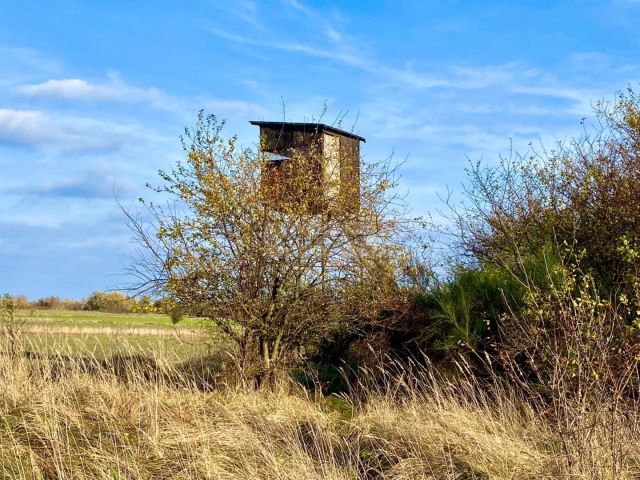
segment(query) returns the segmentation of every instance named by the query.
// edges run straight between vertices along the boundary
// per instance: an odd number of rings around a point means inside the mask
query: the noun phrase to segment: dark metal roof
[[[366,139],[353,133],[342,130],[335,127],[319,123],[290,122],[276,121],[250,121],[251,125],[263,126],[276,129],[288,127],[296,129],[303,129],[311,128],[320,131],[325,131],[359,140],[366,143]]]

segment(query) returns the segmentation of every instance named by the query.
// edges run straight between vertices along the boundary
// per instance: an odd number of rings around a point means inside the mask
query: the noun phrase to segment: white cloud
[[[293,39],[284,39],[268,35],[263,38],[232,33],[225,29],[209,24],[204,29],[215,35],[235,43],[306,55],[312,57],[324,59],[369,73],[387,84],[397,85],[416,90],[424,90],[437,88],[467,90],[494,87],[501,87],[507,90],[520,85],[524,90],[515,93],[536,94],[535,90],[539,85],[543,86],[552,79],[548,72],[528,67],[521,62],[515,61],[494,65],[469,66],[451,65],[440,66],[438,75],[413,69],[411,64],[403,68],[379,61],[362,53],[364,49],[354,44],[341,32],[327,23],[324,31],[329,40],[334,44],[332,49]],[[311,17],[315,15],[309,7],[301,6],[297,0],[290,0],[291,6],[304,12]],[[575,100],[577,95],[585,93],[566,89],[566,99]],[[560,89],[555,89],[556,96],[560,96]]]
[[[82,79],[70,78],[72,79],[49,80],[43,83],[19,86],[14,90],[18,95],[31,98],[38,97],[55,97],[70,100],[118,100],[129,99],[134,92],[129,88],[123,86],[113,85],[100,85],[92,84]]]
[[[149,103],[155,106],[166,106],[172,104],[173,100],[161,90],[153,87],[143,88],[132,86],[125,83],[116,75],[109,74],[107,82],[90,82],[79,78],[51,79],[41,83],[22,85],[15,88],[14,92],[21,97],[32,98],[56,98],[77,101],[106,101],[139,102]]]
[[[58,99],[77,102],[105,102],[136,103],[145,104],[155,108],[192,118],[196,111],[201,108],[214,112],[224,118],[232,118],[240,116],[258,116],[264,114],[265,110],[259,105],[248,101],[219,99],[205,96],[183,97],[173,96],[156,87],[139,87],[128,84],[121,80],[118,75],[110,73],[106,82],[93,82],[78,78],[56,79],[51,79],[41,83],[21,85],[14,89],[14,93],[22,98]]]
[[[125,142],[133,137],[131,128],[81,117],[50,115],[40,111],[30,110],[0,109],[0,143],[20,145],[43,148],[51,148],[67,152],[112,151],[119,149]]]
[[[592,102],[599,100],[605,96],[604,92],[598,91],[594,89],[574,88],[566,86],[556,86],[552,85],[536,86],[516,85],[511,88],[511,92],[540,97],[547,97],[569,101],[570,107],[566,109],[566,113],[571,113],[578,117],[592,112]]]

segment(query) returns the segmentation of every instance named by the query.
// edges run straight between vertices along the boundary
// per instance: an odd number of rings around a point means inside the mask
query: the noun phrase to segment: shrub
[[[126,296],[119,292],[107,292],[95,291],[87,299],[85,309],[95,311],[100,311],[114,313],[133,313],[135,306],[135,299]]]
[[[19,350],[20,336],[21,331],[24,324],[24,319],[16,315],[19,305],[20,296],[16,302],[16,297],[6,294],[0,297],[0,331],[3,338],[6,342],[7,353],[12,357],[17,356]]]
[[[133,312],[141,314],[148,313],[153,313],[157,311],[155,304],[151,298],[147,295],[143,295],[136,299],[133,305]]]
[[[610,456],[607,460],[613,478],[617,478],[625,456],[624,440],[620,436],[620,425],[616,419],[625,412],[635,409],[640,385],[640,323],[637,319],[629,326],[628,302],[621,303],[614,299],[603,298],[592,276],[573,266],[560,267],[561,274],[549,279],[550,288],[530,287],[526,297],[526,307],[516,314],[506,314],[503,319],[503,340],[501,346],[501,360],[514,381],[527,392],[530,397],[549,407],[548,411],[559,427],[559,433],[567,457],[585,463],[579,467],[586,472],[597,468],[594,462],[602,460],[590,457],[589,453],[594,447],[593,440],[603,434],[609,438]]]
[[[83,310],[85,307],[85,300],[63,299],[56,296],[47,296],[39,299],[33,302],[30,302],[29,306],[33,308],[40,309],[58,309],[79,310]]]
[[[176,305],[170,312],[170,317],[173,324],[176,324],[183,320],[185,315],[184,311],[181,307]]]
[[[632,247],[640,238],[640,121],[640,98],[630,89],[613,104],[600,103],[595,113],[604,128],[596,135],[586,136],[561,145],[549,156],[534,154],[503,159],[497,167],[485,167],[478,163],[471,166],[466,191],[467,202],[462,210],[454,210],[462,252],[472,258],[472,263],[496,265],[527,281],[527,259],[537,257],[543,260],[543,250],[574,265],[579,261],[581,270],[591,274],[599,290],[605,297],[622,293],[632,298],[636,268],[628,262],[621,248],[626,240]]]

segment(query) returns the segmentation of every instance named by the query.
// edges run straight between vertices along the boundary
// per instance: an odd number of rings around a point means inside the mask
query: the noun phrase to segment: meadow
[[[175,325],[168,315],[148,313],[144,314],[123,314],[93,311],[75,310],[51,310],[24,309],[16,311],[16,319],[22,323],[22,341],[25,351],[48,354],[88,352],[99,358],[106,358],[116,353],[134,351],[144,354],[162,355],[174,359],[186,359],[192,356],[203,355],[220,349],[220,339],[211,334],[212,328],[198,319],[186,317]]]
[[[0,478],[49,479],[248,479],[447,479],[636,478],[640,461],[640,445],[635,416],[613,416],[606,421],[617,424],[615,440],[607,428],[590,428],[567,444],[561,425],[497,377],[487,381],[465,374],[442,377],[434,367],[387,361],[374,370],[360,369],[342,394],[323,394],[318,385],[301,385],[288,376],[264,389],[247,388],[219,355],[228,347],[196,318],[174,326],[168,316],[65,311],[19,311],[24,322],[18,355],[0,348]]]
[[[67,327],[78,326],[119,327],[173,327],[177,329],[183,329],[201,326],[200,319],[187,317],[174,325],[169,315],[150,313],[139,314],[129,313],[115,313],[96,311],[52,309],[48,310],[30,309],[22,309],[17,311],[17,317],[23,319],[30,325],[41,325]]]

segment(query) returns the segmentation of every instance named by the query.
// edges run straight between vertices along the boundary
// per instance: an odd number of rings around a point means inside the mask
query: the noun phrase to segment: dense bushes
[[[630,89],[611,104],[599,103],[595,116],[602,128],[597,134],[584,136],[560,145],[550,154],[531,153],[504,159],[495,166],[471,165],[464,191],[465,201],[451,208],[454,229],[447,230],[456,250],[451,271],[445,281],[431,283],[417,295],[419,323],[415,317],[406,321],[427,325],[431,335],[431,348],[444,350],[456,355],[462,350],[486,350],[489,345],[503,343],[504,318],[528,318],[522,324],[534,331],[540,323],[529,314],[541,306],[557,310],[567,299],[558,297],[558,288],[576,302],[588,298],[596,302],[605,302],[614,314],[626,327],[634,329],[640,315],[640,250],[637,245],[640,240],[640,97]]]
[[[47,296],[49,297],[44,297],[32,302],[28,302],[23,308],[50,309],[80,310],[84,309],[85,305],[85,300],[62,299],[56,296]]]
[[[342,338],[323,350],[326,359],[335,362],[336,352],[342,352],[342,360],[361,364],[367,361],[366,345],[372,345],[376,354],[413,355],[427,353],[433,361],[449,363],[463,356],[468,360],[501,357],[505,370],[513,369],[539,385],[554,383],[557,363],[577,362],[582,373],[611,384],[614,371],[627,378],[635,368],[640,314],[640,98],[631,91],[620,95],[615,104],[599,104],[595,112],[602,129],[598,133],[569,141],[549,154],[530,154],[504,159],[493,167],[475,163],[469,170],[464,202],[451,210],[454,229],[448,229],[455,251],[449,272],[439,279],[432,274],[408,285],[398,302],[410,303],[390,322],[381,321],[360,331],[347,342]],[[586,355],[580,360],[573,358],[577,351]]]
[[[134,299],[130,298],[119,292],[94,292],[86,299],[85,310],[110,312],[115,313],[131,313],[134,309],[136,303]]]
[[[640,99],[631,91],[621,95],[615,104],[601,104],[595,112],[603,129],[596,135],[586,136],[561,145],[550,156],[528,155],[505,160],[496,167],[471,166],[466,192],[467,202],[462,210],[458,209],[455,216],[458,228],[457,237],[462,250],[476,265],[491,264],[523,275],[527,273],[521,259],[540,255],[545,247],[552,246],[555,255],[572,264],[580,263],[581,270],[591,275],[604,296],[633,295],[637,267],[627,253],[635,248],[640,235]]]
[[[498,270],[512,277],[519,285],[498,325],[504,334],[496,339],[510,366],[545,388],[592,393],[604,384],[608,393],[615,389],[637,390],[638,326],[640,315],[639,253],[637,244],[640,234],[640,97],[631,91],[620,95],[616,104],[600,104],[596,111],[602,130],[596,135],[586,136],[561,146],[547,158],[534,155],[513,158],[491,168],[475,165],[470,169],[464,210],[456,210],[459,245],[468,265],[481,272]]]

